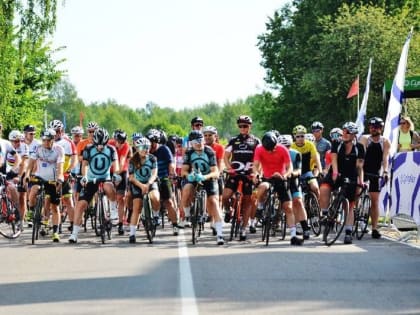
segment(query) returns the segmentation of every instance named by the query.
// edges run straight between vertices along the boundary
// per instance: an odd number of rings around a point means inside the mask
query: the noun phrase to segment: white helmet
[[[79,134],[83,135],[84,133],[84,132],[83,128],[79,126],[76,126],[72,128],[71,131],[72,134]]]
[[[87,129],[97,129],[99,127],[98,123],[97,123],[93,121],[89,122],[87,125]]]
[[[21,139],[22,134],[21,134],[19,130],[12,130],[9,134],[8,138],[9,138],[10,141],[20,141]]]
[[[315,140],[316,140],[314,135],[311,133],[306,133],[304,136],[305,140],[312,141],[310,142],[315,142]]]
[[[64,124],[59,120],[54,120],[49,123],[49,128],[56,130],[60,130],[64,128]]]
[[[207,126],[203,128],[202,133],[204,134],[206,133],[217,134],[217,129],[213,126]]]

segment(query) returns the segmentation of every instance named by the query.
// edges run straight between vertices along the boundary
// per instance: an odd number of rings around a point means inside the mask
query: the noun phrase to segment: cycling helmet
[[[84,132],[83,128],[79,126],[76,126],[72,128],[71,131],[72,134],[83,134]]]
[[[204,124],[203,119],[201,117],[197,116],[195,117],[191,120],[191,125],[193,125],[197,123],[199,123]]]
[[[87,129],[97,129],[99,126],[96,122],[92,121],[87,124]]]
[[[342,129],[345,129],[349,132],[347,133],[353,134],[357,134],[358,132],[358,126],[353,122],[346,122],[342,127]]]
[[[96,145],[105,145],[107,144],[109,139],[109,135],[108,131],[104,128],[99,128],[97,129],[96,129],[93,135],[93,143]]]
[[[237,124],[243,123],[251,125],[252,124],[252,120],[251,117],[250,117],[246,115],[240,115],[237,120]]]
[[[54,120],[49,123],[49,128],[56,130],[60,130],[64,128],[64,127],[63,123],[59,120]]]
[[[49,128],[41,132],[41,139],[44,140],[50,140],[54,139],[54,137],[56,134],[55,130],[51,128]]]
[[[280,135],[277,139],[279,143],[285,146],[291,146],[291,145],[293,141],[292,142],[292,137],[289,135]]]
[[[166,144],[168,140],[166,133],[162,130],[159,130],[160,134],[160,136],[159,143],[162,144]]]
[[[202,131],[204,135],[206,133],[217,134],[217,129],[215,127],[211,126],[208,126],[204,127]]]
[[[294,136],[295,135],[299,133],[301,134],[301,133],[305,134],[307,133],[307,129],[302,125],[298,125],[294,127],[292,132]]]
[[[116,129],[113,134],[113,137],[115,140],[123,142],[126,141],[127,137],[127,134],[121,129]]]
[[[142,133],[136,132],[134,132],[131,137],[131,138],[133,142],[142,137],[143,137]]]
[[[23,129],[24,132],[35,132],[36,128],[35,126],[31,125],[25,125]]]
[[[316,140],[314,135],[311,133],[307,133],[304,135],[304,139],[312,142],[316,142],[314,141]]]
[[[373,117],[368,120],[368,126],[373,126],[381,128],[384,126],[384,121],[379,117]]]
[[[315,130],[324,129],[324,125],[320,122],[318,121],[314,121],[316,122],[313,122],[311,126],[311,130]]]
[[[147,146],[147,148],[150,148],[151,144],[151,143],[148,138],[144,137],[145,136],[141,136],[135,140],[134,143],[135,147],[143,147]]]
[[[334,128],[332,129],[331,129],[330,133],[330,137],[332,141],[337,141],[341,140],[342,135],[343,133],[341,129],[339,128]]]
[[[159,143],[161,139],[161,132],[159,130],[155,129],[151,129],[147,132],[146,137],[152,142]]]
[[[277,143],[277,138],[273,132],[269,131],[264,134],[261,141],[264,148],[269,151],[273,150]]]
[[[190,141],[194,140],[203,139],[203,134],[202,132],[197,130],[194,130],[190,132],[188,139]]]
[[[273,134],[277,137],[275,138],[279,138],[280,134],[281,133],[277,130],[270,130],[270,132],[275,133]]]
[[[183,138],[182,138],[178,136],[177,137],[175,142],[178,144],[182,144],[183,142]]]
[[[9,141],[20,141],[21,139],[21,134],[19,130],[12,130],[9,134],[8,139],[9,137]]]

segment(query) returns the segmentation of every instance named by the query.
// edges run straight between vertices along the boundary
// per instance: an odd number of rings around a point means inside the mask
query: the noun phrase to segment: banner
[[[395,156],[392,167],[392,180],[390,213],[391,217],[401,213],[409,215],[416,221],[417,225],[420,225],[420,155],[420,151],[413,151],[411,152],[405,152],[397,153]],[[388,194],[384,186],[380,193],[380,215],[384,217],[387,208]]]
[[[349,99],[359,94],[359,78],[358,76],[352,84],[347,96],[347,99]]]
[[[386,117],[384,131],[383,136],[390,140],[391,146],[389,152],[391,159],[397,151],[398,139],[399,123],[399,119],[401,111],[403,95],[404,91],[405,75],[406,70],[409,45],[412,35],[413,30],[411,29],[403,47],[399,62],[396,75],[395,75],[391,90],[391,94],[389,102],[387,115]]]

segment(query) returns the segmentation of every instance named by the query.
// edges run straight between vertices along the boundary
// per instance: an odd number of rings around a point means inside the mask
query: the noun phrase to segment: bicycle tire
[[[358,214],[359,215],[355,216],[356,223],[355,221],[355,227],[356,235],[358,240],[361,240],[363,237],[367,232],[369,220],[371,209],[371,201],[370,196],[367,194],[363,196],[362,200],[359,200]]]
[[[316,236],[320,235],[321,231],[320,216],[320,212],[321,212],[318,200],[315,195],[312,191],[311,191],[306,194],[305,199],[305,206],[306,210],[307,210],[309,223],[313,233]]]
[[[233,207],[234,211],[233,212],[233,217],[231,220],[230,238],[230,242],[231,241],[236,237],[237,237],[237,231],[236,233],[238,222],[237,218],[238,216],[238,202],[235,198],[235,201]]]
[[[42,204],[43,200],[41,200],[41,196],[38,196],[36,201],[36,205],[34,210],[32,228],[32,245],[34,245],[36,240],[38,240],[41,226],[41,222],[42,218],[41,216],[42,208]]]
[[[334,200],[332,207],[328,210],[332,212],[328,214],[327,222],[325,227],[324,232],[323,238],[326,245],[330,246],[334,244],[340,236],[344,228],[345,223],[346,219],[346,213],[345,209],[349,209],[349,202],[344,196],[340,196],[340,197]],[[335,233],[332,231],[335,230]]]
[[[198,227],[199,223],[198,221],[199,219],[198,202],[196,199],[193,206],[191,209],[191,218],[192,236],[192,241],[193,245],[195,245],[197,241],[198,235]]]
[[[150,244],[152,245],[155,234],[156,227],[153,221],[153,217],[151,211],[152,211],[150,205],[149,197],[147,194],[144,198],[143,203],[144,219],[143,223],[146,233],[147,238]]]
[[[279,225],[281,229],[281,233],[280,236],[281,240],[284,240],[286,235],[287,222],[286,218],[286,214],[284,210],[282,208],[279,215],[280,217]]]
[[[16,226],[16,222],[19,214],[16,208],[12,202],[7,198],[1,200],[1,209],[2,213],[0,215],[0,234],[8,239],[15,239],[21,235],[21,229]]]

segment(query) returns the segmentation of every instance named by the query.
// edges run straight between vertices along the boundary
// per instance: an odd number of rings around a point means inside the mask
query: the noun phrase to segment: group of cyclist
[[[88,138],[83,139],[84,130],[79,125],[71,129],[71,137],[64,134],[64,124],[59,120],[52,120],[46,129],[41,132],[41,142],[33,138],[37,130],[31,125],[24,126],[23,132],[15,129],[9,133],[9,141],[0,138],[0,169],[14,185],[9,185],[11,197],[18,207],[21,220],[30,221],[39,184],[30,180],[33,175],[45,181],[46,200],[44,216],[48,217],[52,213],[53,242],[60,242],[58,230],[60,219],[58,206],[61,202],[66,208],[69,220],[70,243],[77,243],[84,213],[95,195],[101,182],[109,203],[109,224],[118,225],[118,235],[125,235],[124,223],[129,224],[129,243],[135,243],[145,195],[149,197],[155,225],[160,225],[160,209],[166,209],[175,236],[179,229],[188,226],[196,185],[202,185],[206,192],[206,208],[218,245],[224,245],[223,222],[230,223],[232,216],[231,199],[241,182],[242,204],[242,218],[239,235],[241,241],[247,240],[247,232],[256,233],[256,224],[261,217],[268,189],[272,185],[285,212],[290,234],[290,245],[301,245],[310,235],[306,209],[302,200],[301,181],[305,182],[319,200],[321,215],[326,216],[329,206],[331,191],[341,185],[344,178],[351,180],[351,188],[346,191],[350,206],[346,218],[344,243],[352,244],[353,210],[358,188],[362,187],[367,178],[372,202],[371,214],[373,239],[382,237],[377,228],[379,215],[378,204],[381,177],[387,180],[389,141],[382,136],[384,121],[376,116],[368,121],[369,133],[357,139],[358,127],[354,122],[347,122],[340,128],[333,128],[330,133],[330,141],[323,137],[324,125],[317,121],[312,123],[310,134],[302,124],[294,127],[291,135],[283,135],[275,130],[267,131],[260,139],[251,133],[253,120],[245,114],[237,118],[238,135],[231,138],[225,147],[219,143],[217,129],[213,126],[205,126],[202,118],[194,117],[191,121],[191,130],[186,137],[173,136],[167,137],[164,131],[151,129],[144,135],[134,132],[129,145],[126,132],[116,128],[111,137],[106,129],[93,122],[87,124]],[[174,187],[181,189],[181,199],[179,204],[174,200]],[[301,225],[303,237],[299,239],[296,227],[297,223]]]

